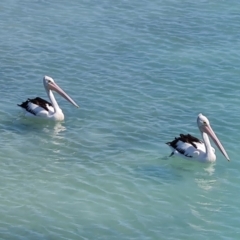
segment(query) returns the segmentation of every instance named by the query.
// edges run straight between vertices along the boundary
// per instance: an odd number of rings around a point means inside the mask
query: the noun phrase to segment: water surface
[[[0,4],[0,92],[1,96],[0,107],[1,150],[0,155],[0,239],[160,239],[239,239],[240,214],[238,196],[240,183],[239,174],[239,141],[240,137],[239,108],[240,43],[239,39],[240,3],[236,1],[158,1],[89,1],[2,0]],[[169,159],[170,150],[165,143],[181,133],[188,133],[201,137],[196,125],[196,117],[200,112],[207,116],[230,156],[232,162],[227,162],[217,150],[217,162],[211,165],[190,162],[176,158]],[[23,118],[17,105],[29,97],[47,97],[41,82],[44,75],[49,75],[80,105],[80,109],[76,109],[62,98],[55,96],[65,114],[65,121],[60,123],[46,123],[29,121]]]

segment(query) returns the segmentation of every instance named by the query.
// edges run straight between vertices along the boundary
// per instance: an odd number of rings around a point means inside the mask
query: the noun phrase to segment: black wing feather
[[[25,111],[27,111],[35,115],[37,114],[31,109],[30,109],[28,104],[30,103],[28,102],[35,104],[44,109],[47,111],[49,111],[48,107],[47,105],[51,106],[53,105],[49,102],[39,97],[35,97],[37,98],[31,99],[26,100],[28,101],[22,102],[22,104],[18,104],[18,106],[23,108],[27,110]]]
[[[177,143],[179,141],[180,141],[191,144],[191,145],[197,149],[197,147],[195,143],[198,142],[196,143],[201,143],[203,142],[199,139],[189,134],[180,134],[180,137],[174,137],[176,138],[172,141],[171,142],[167,142],[166,144],[174,148],[175,150],[176,148],[181,154],[181,150],[177,149]]]

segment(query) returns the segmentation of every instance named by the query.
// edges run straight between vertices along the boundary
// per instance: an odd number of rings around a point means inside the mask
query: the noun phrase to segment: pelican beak
[[[229,158],[227,153],[223,146],[222,145],[220,141],[214,132],[210,125],[206,125],[203,127],[203,131],[209,135],[212,139],[221,152],[225,157],[229,162],[230,160],[230,158]]]
[[[69,98],[71,97],[67,95],[55,82],[54,83],[50,83],[48,84],[49,88],[50,89],[57,92],[58,93],[64,98],[71,103],[76,107],[79,108],[79,106],[71,99],[73,98]]]

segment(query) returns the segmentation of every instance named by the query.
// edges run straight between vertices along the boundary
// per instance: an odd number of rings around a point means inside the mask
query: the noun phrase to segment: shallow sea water
[[[239,151],[240,128],[240,106],[239,68],[240,64],[239,1],[191,1],[187,0],[119,1],[89,1],[1,0],[0,5],[0,129],[1,133],[0,144],[0,239],[168,239],[239,239],[240,213],[239,206],[240,174]],[[204,164],[168,157],[171,151],[165,143],[181,133],[189,133],[201,137],[196,125],[196,117],[200,112],[207,116],[231,158],[231,162],[227,162],[217,149],[216,164]],[[55,95],[65,115],[65,121],[60,123],[39,122],[25,119],[17,105],[28,98],[39,96],[47,99],[42,83],[43,75],[49,75],[80,105],[80,109],[75,108],[59,96]]]

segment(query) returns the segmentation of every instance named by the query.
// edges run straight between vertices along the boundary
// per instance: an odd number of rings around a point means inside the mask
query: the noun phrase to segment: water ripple
[[[239,173],[238,149],[239,131],[238,83],[239,73],[239,2],[217,1],[169,1],[122,1],[114,3],[109,1],[72,1],[67,4],[63,1],[27,1],[3,0],[0,4],[1,47],[0,52],[1,67],[0,72],[1,93],[0,112],[1,143],[0,198],[1,215],[0,226],[1,239],[159,239],[160,235],[167,239],[202,239],[225,238],[238,239],[239,217],[238,203]],[[226,162],[217,149],[217,164],[209,165],[188,162],[177,158],[168,158],[170,151],[165,143],[182,132],[200,136],[196,123],[196,116],[201,112],[208,116],[212,126],[230,155],[231,163]],[[40,80],[44,74],[52,76],[61,87],[81,106],[77,110],[57,96],[58,101],[66,116],[64,122],[55,124],[30,121],[23,118],[17,104],[29,97],[47,97]]]

